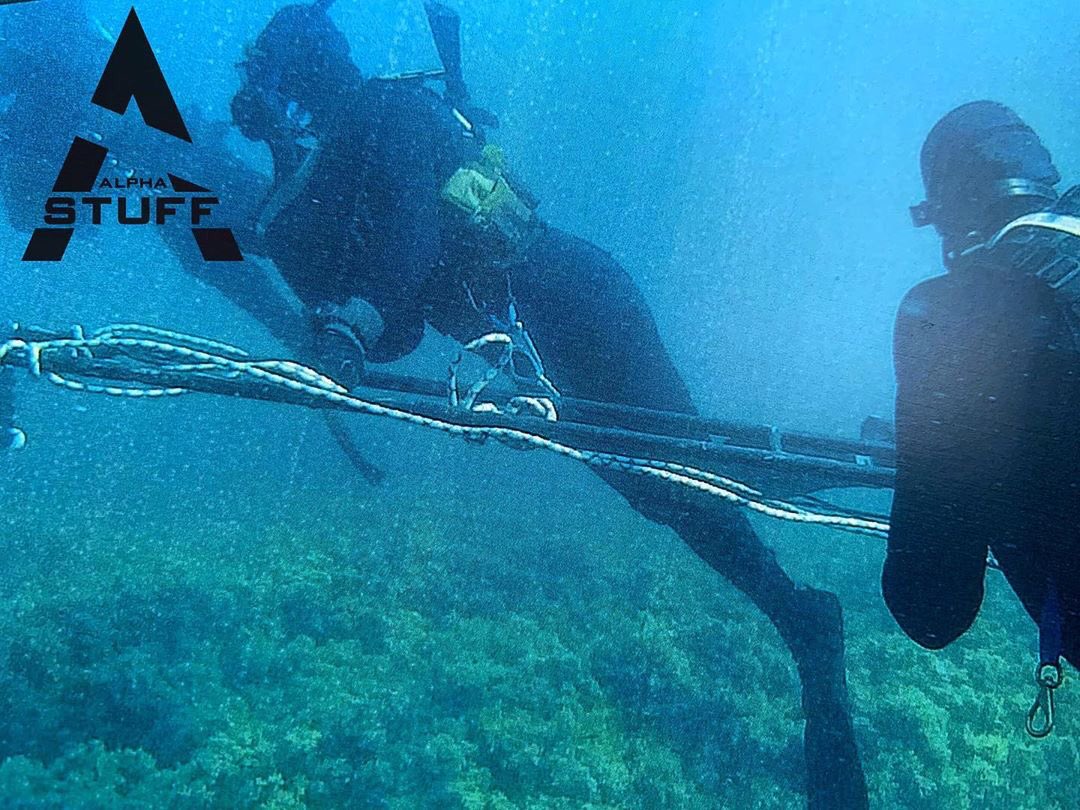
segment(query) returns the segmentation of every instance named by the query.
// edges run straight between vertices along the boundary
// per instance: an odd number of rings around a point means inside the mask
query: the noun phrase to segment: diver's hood
[[[269,106],[281,106],[277,113],[283,113],[288,102],[292,101],[324,120],[331,120],[339,114],[352,92],[362,84],[362,75],[351,60],[349,42],[327,15],[326,3],[289,5],[279,10],[247,51],[241,65],[245,74],[245,81],[240,94],[263,100]]]
[[[257,140],[271,129],[266,120],[284,114],[290,102],[313,115],[318,127],[332,124],[344,110],[354,107],[365,77],[404,78],[441,76],[444,72],[422,0],[376,0],[366,3],[335,3],[331,0],[317,0],[313,2],[289,5],[279,9],[246,52],[241,65],[245,80],[234,104],[234,119]],[[387,25],[388,18],[397,20],[397,25]]]
[[[1058,199],[1054,186],[1061,180],[1050,154],[1034,131],[1012,110],[996,102],[978,101],[957,107],[940,120],[929,133],[921,152],[921,168],[927,200],[911,209],[915,226],[935,225],[943,235],[957,235],[994,226],[993,213],[1005,200],[1030,199],[1032,209],[1044,207]]]

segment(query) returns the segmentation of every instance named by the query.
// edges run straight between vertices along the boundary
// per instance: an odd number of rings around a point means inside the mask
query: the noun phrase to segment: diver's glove
[[[267,101],[265,95],[246,83],[231,100],[230,107],[233,123],[245,138],[254,141],[268,141],[274,137],[281,123],[280,113]]]
[[[344,305],[325,304],[317,308],[313,314],[315,357],[319,370],[350,390],[362,382],[368,350],[381,336],[384,322],[375,309],[361,299],[353,298]]]
[[[346,322],[331,318],[318,325],[315,336],[315,349],[319,370],[350,390],[358,385],[364,374],[366,351],[363,341]]]

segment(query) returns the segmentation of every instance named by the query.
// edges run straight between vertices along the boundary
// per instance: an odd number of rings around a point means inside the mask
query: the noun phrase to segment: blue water
[[[546,455],[470,445],[385,422],[350,420],[358,445],[387,472],[387,484],[374,489],[353,473],[315,416],[299,409],[197,397],[151,403],[95,399],[20,380],[18,404],[29,447],[0,460],[0,627],[0,805],[30,807],[798,807],[804,804],[798,679],[775,631],[747,600],[699,561],[670,530],[648,523],[582,467]],[[702,413],[852,438],[867,415],[892,416],[891,327],[904,291],[941,270],[935,235],[911,229],[906,207],[922,199],[917,152],[932,123],[960,102],[989,97],[1012,106],[1043,136],[1069,186],[1080,141],[1075,9],[1071,4],[953,3],[646,3],[460,1],[465,75],[476,102],[499,115],[498,141],[549,221],[610,251],[634,276]],[[794,579],[837,592],[845,610],[852,711],[873,807],[1075,807],[1077,697],[1061,689],[1059,732],[1038,744],[1023,735],[1035,633],[1002,580],[990,576],[988,601],[974,631],[941,654],[918,650],[895,628],[879,599],[881,541],[754,520]],[[25,240],[0,215],[1,317],[57,326],[139,321],[225,339],[267,356],[285,352],[258,323],[185,273],[150,228],[75,243],[59,266],[20,263]],[[208,1],[136,6],[178,104],[224,122],[241,78],[234,65],[281,3]],[[419,2],[337,2],[331,15],[349,36],[354,60],[368,75],[438,66]],[[441,378],[455,344],[432,333],[396,370]],[[88,14],[114,36],[130,8],[126,2],[86,0]],[[269,156],[232,132],[227,147],[254,168],[269,172]],[[40,0],[0,14],[62,15],[74,0]],[[883,493],[848,493],[855,505],[887,509]],[[42,166],[44,196],[63,149]]]

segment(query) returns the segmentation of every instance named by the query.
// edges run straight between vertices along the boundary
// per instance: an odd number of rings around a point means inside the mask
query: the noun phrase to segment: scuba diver
[[[206,122],[194,108],[185,112],[198,149],[146,126],[138,114],[118,118],[89,103],[116,40],[113,34],[88,13],[83,0],[68,0],[44,6],[30,5],[5,8],[0,18],[0,140],[4,146],[0,169],[0,192],[5,220],[17,231],[26,235],[42,223],[42,203],[75,135],[106,144],[109,150],[109,171],[162,175],[167,172],[203,180],[201,166],[213,166],[213,189],[229,202],[221,216],[242,212],[231,225],[242,228],[244,213],[260,202],[266,181],[224,150],[226,127]],[[199,255],[188,233],[178,233],[174,228],[160,231],[187,271],[213,286],[264,324],[275,336],[294,349],[302,340],[303,321],[255,267],[238,264],[227,273],[216,272],[213,265],[190,259]],[[94,235],[94,229],[79,229],[79,237]],[[62,45],[62,49],[43,47],[43,43]],[[153,166],[145,156],[153,155]]]
[[[327,15],[328,1],[279,9],[240,63],[244,81],[232,103],[234,123],[247,138],[268,144],[274,163],[274,184],[256,221],[262,247],[307,308],[319,333],[320,368],[350,388],[361,380],[366,363],[380,363],[406,356],[420,343],[426,323],[463,344],[497,326],[524,325],[552,380],[566,396],[694,414],[690,395],[662,342],[651,313],[628,273],[600,248],[545,224],[536,213],[537,203],[510,173],[501,150],[486,141],[480,121],[491,118],[471,106],[460,71],[459,20],[439,3],[425,3],[445,71],[446,94],[435,91],[427,74],[390,78],[364,77],[352,61],[348,41]],[[808,794],[811,808],[866,808],[866,788],[849,715],[841,608],[834,594],[794,584],[737,507],[665,483],[608,470],[602,476],[644,516],[672,527],[705,562],[732,582],[771,620],[795,659],[802,685]]]
[[[916,226],[933,225],[941,237],[946,273],[918,284],[902,301],[895,328],[897,473],[888,546],[882,581],[885,602],[903,631],[924,648],[942,649],[970,628],[982,604],[988,550],[1037,626],[1040,652],[1036,678],[1041,692],[1028,718],[1028,731],[1039,737],[1052,727],[1052,690],[1061,681],[1060,658],[1080,666],[1080,424],[1080,188],[1058,194],[1059,173],[1038,135],[1008,107],[981,100],[953,109],[932,128],[920,154],[926,201],[911,209]]]
[[[0,200],[4,217],[15,230],[27,236],[41,223],[43,200],[74,135],[107,144],[111,172],[162,176],[166,171],[207,184],[227,203],[220,213],[222,225],[229,225],[246,252],[258,242],[251,221],[270,184],[263,175],[251,169],[226,148],[227,123],[207,121],[196,107],[185,109],[184,116],[194,144],[183,143],[144,124],[141,115],[128,114],[118,119],[89,103],[117,37],[88,12],[84,0],[55,0],[51,3],[4,8],[0,20],[0,143],[4,146],[0,163]],[[312,362],[314,335],[294,296],[282,293],[269,270],[255,262],[232,262],[227,273],[204,260],[189,232],[178,227],[158,229],[167,248],[189,274],[213,288],[257,320],[274,337],[305,362]],[[360,454],[339,415],[323,414],[329,431],[347,458],[368,482],[379,483],[383,473]],[[96,233],[95,229],[79,229],[78,238]],[[211,179],[203,178],[207,167],[211,167]]]

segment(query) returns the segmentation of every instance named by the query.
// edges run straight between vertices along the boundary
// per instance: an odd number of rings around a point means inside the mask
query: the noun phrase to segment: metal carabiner
[[[1035,739],[1042,739],[1049,735],[1053,729],[1054,723],[1054,692],[1062,683],[1063,675],[1060,663],[1056,662],[1050,663],[1042,662],[1037,667],[1035,673],[1035,682],[1039,687],[1039,691],[1034,702],[1028,712],[1026,717],[1025,728],[1028,734]],[[1040,715],[1043,719],[1039,723]]]

